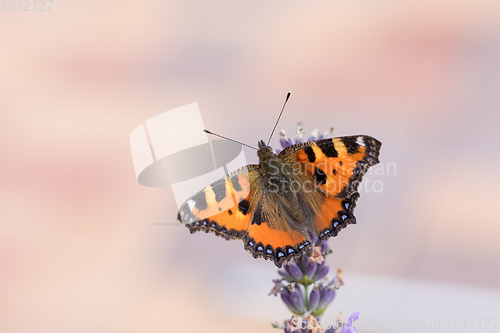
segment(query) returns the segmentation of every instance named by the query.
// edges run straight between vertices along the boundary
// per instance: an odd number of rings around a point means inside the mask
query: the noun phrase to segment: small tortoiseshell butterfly
[[[262,257],[273,261],[279,268],[285,262],[298,257],[311,246],[310,233],[314,234],[323,241],[333,236],[348,225],[356,223],[356,219],[353,213],[359,195],[357,188],[368,168],[378,163],[378,159],[381,142],[369,136],[360,135],[325,139],[297,144],[287,147],[277,155],[261,140],[258,144],[259,164],[247,165],[206,187],[183,203],[177,217],[179,221],[189,221],[186,225],[192,233],[199,231],[211,232],[226,239],[242,239],[245,249],[251,253],[254,258]],[[228,204],[238,203],[228,210]]]

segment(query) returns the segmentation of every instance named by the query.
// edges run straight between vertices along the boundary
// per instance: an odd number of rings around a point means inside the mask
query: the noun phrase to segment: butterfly
[[[211,232],[227,240],[240,239],[244,242],[244,248],[256,258],[262,257],[267,260],[272,260],[277,267],[281,267],[284,263],[300,256],[312,246],[310,234],[314,234],[322,241],[336,235],[349,224],[355,224],[354,208],[359,197],[357,189],[368,168],[378,163],[381,142],[369,136],[359,135],[332,138],[296,144],[288,147],[276,154],[261,140],[258,145],[259,164],[250,164],[235,171],[206,187],[185,201],[180,208],[176,219],[185,223],[191,233],[200,231]]]

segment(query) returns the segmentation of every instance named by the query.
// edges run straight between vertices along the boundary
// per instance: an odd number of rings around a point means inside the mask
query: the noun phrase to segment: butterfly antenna
[[[232,139],[220,135],[209,131],[205,129],[203,129],[203,132],[228,140],[248,147],[253,149],[258,150],[257,148],[253,147],[248,145]]]
[[[280,113],[278,118],[275,124],[269,139],[267,144],[268,146],[274,133],[278,123],[284,110],[286,104],[291,94],[290,90],[287,94],[286,98]]]

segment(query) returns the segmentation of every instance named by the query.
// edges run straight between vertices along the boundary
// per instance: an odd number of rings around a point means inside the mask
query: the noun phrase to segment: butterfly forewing
[[[350,136],[337,138],[320,140],[298,144],[285,149],[278,155],[284,160],[290,163],[300,163],[302,171],[309,175],[311,180],[325,192],[334,197],[342,198],[350,195],[357,191],[359,183],[369,167],[378,163],[378,156],[381,143],[372,137],[366,136]]]
[[[234,210],[235,216],[232,217],[237,219],[242,213],[233,208],[250,196],[250,176],[255,177],[256,164],[243,167],[207,186],[187,200],[182,204],[179,210],[178,219],[184,223],[190,223],[199,221],[205,219],[209,219],[221,213],[226,212],[231,216]]]

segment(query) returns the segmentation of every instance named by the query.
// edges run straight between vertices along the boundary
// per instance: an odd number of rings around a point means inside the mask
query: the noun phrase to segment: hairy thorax
[[[303,224],[306,217],[304,213],[304,207],[307,203],[303,199],[303,192],[301,177],[303,175],[297,167],[284,161],[273,153],[260,155],[259,168],[262,178],[262,184],[265,188],[265,193],[273,203],[275,203],[278,209],[285,213],[288,219],[296,222],[291,224]]]

